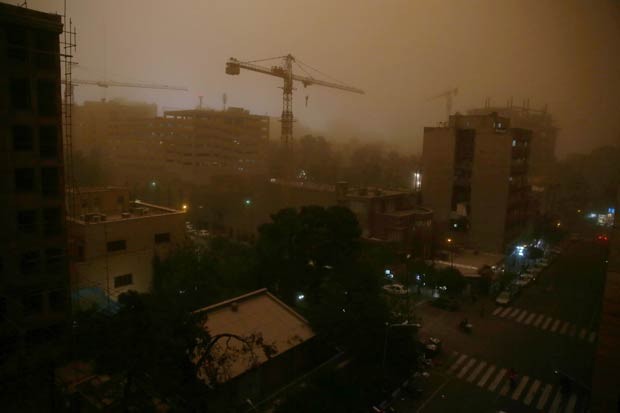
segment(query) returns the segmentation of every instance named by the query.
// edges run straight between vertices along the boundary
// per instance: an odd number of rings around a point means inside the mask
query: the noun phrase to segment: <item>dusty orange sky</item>
[[[227,57],[251,60],[289,53],[338,79],[368,91],[362,96],[314,86],[305,90],[301,87],[296,91],[294,113],[297,121],[326,133],[350,136],[354,134],[395,144],[407,151],[420,151],[423,126],[433,126],[445,119],[445,105],[443,100],[426,101],[430,97],[456,86],[460,89],[453,108],[463,111],[482,104],[487,96],[496,104],[504,104],[511,95],[518,104],[528,97],[533,108],[548,104],[561,130],[557,153],[561,156],[574,151],[586,151],[600,145],[620,141],[619,105],[620,87],[620,3],[616,0],[418,0],[414,1],[386,0],[175,0],[68,0],[69,13],[78,29],[78,42],[76,78],[154,82],[187,86],[190,92],[177,92],[80,86],[76,93],[77,101],[118,97],[151,101],[165,108],[195,107],[201,94],[207,106],[221,108],[221,95],[227,92],[229,105],[245,107],[256,113],[279,116],[281,109],[281,80],[249,72],[233,77],[223,73]],[[62,0],[29,0],[29,8],[62,12]],[[308,108],[303,104],[308,94]]]

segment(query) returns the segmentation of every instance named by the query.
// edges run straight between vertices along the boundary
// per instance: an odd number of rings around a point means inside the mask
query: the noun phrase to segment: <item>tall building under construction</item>
[[[44,332],[62,324],[67,314],[69,276],[66,255],[67,236],[65,222],[64,167],[62,137],[61,83],[59,37],[63,30],[61,16],[0,3],[0,89],[8,93],[0,93],[0,212],[0,325],[0,336],[45,337]]]

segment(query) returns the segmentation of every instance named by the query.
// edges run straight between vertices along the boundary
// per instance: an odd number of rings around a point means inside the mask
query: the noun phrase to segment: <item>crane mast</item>
[[[301,82],[304,87],[313,85],[317,85],[341,90],[359,94],[366,94],[363,90],[340,83],[324,81],[310,76],[301,76],[293,73],[293,63],[300,64],[299,60],[290,54],[270,59],[264,59],[262,60],[283,59],[283,65],[268,67],[258,65],[253,62],[243,62],[231,57],[226,64],[226,73],[230,75],[240,75],[240,69],[248,70],[276,77],[283,78],[283,89],[281,123],[281,142],[284,147],[288,147],[293,139],[293,99],[294,81]]]

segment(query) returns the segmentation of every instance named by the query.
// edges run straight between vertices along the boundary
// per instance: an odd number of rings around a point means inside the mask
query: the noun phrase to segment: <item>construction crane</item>
[[[281,120],[281,142],[286,148],[292,142],[293,134],[293,123],[294,121],[292,107],[293,82],[297,81],[302,83],[304,87],[315,85],[323,86],[360,94],[365,94],[363,90],[338,82],[330,82],[317,79],[311,76],[305,69],[306,68],[322,73],[297,59],[290,54],[289,55],[265,59],[243,62],[231,57],[226,64],[226,74],[233,75],[240,75],[240,69],[244,69],[264,74],[282,78],[284,82],[283,87],[283,106]],[[254,63],[276,59],[283,59],[283,64],[279,66],[264,67]],[[308,76],[301,76],[293,73],[293,63],[297,64],[301,70],[305,72]]]
[[[446,99],[446,103],[447,121],[449,121],[449,118],[452,113],[453,97],[457,95],[458,93],[458,88],[454,88],[444,92],[440,94],[427,99],[427,101],[436,100],[434,99],[444,98]]]
[[[74,87],[77,85],[93,85],[107,89],[110,87],[122,87],[143,88],[153,89],[176,90],[185,91],[189,90],[185,87],[174,86],[159,84],[141,83],[137,83],[94,80],[88,80],[72,79],[68,88],[67,98],[69,98],[72,105],[74,93]],[[66,80],[62,80],[62,84],[67,84]]]
[[[74,79],[70,82],[73,84],[82,85],[95,85],[103,88],[114,87],[124,87],[141,88],[156,89],[175,90],[185,91],[189,90],[185,87],[173,86],[160,84],[140,83],[119,82],[111,81],[85,80]]]

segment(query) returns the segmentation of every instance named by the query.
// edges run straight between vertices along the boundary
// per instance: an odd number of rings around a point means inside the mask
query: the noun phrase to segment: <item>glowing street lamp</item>
[[[185,212],[188,208],[188,205],[187,204],[183,204],[182,207],[182,208]]]

